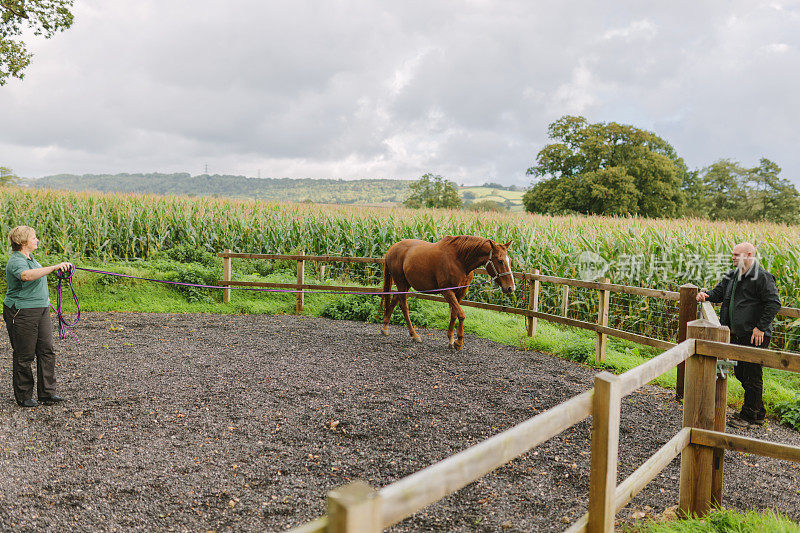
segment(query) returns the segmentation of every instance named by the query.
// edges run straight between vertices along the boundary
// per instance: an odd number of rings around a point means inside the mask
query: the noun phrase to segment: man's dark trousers
[[[3,314],[13,351],[12,379],[14,395],[17,402],[21,403],[33,397],[33,377],[31,364],[35,359],[37,368],[37,392],[39,398],[48,398],[55,395],[55,355],[53,345],[53,330],[49,307],[20,309],[3,305]]]
[[[744,390],[744,402],[741,411],[741,416],[749,420],[764,420],[766,413],[763,402],[763,388],[762,365],[757,363],[738,361],[734,369],[735,376],[741,383]],[[750,341],[750,337],[740,338],[732,336],[731,343],[746,346],[753,346]],[[760,347],[765,348],[769,346],[770,341],[770,337],[765,336]]]

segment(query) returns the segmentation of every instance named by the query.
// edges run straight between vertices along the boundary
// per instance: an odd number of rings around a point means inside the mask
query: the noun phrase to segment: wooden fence
[[[729,344],[729,329],[715,321],[711,305],[702,305],[704,318],[697,321],[696,287],[686,284],[679,293],[610,284],[606,281],[590,282],[541,275],[534,272],[514,275],[532,280],[527,310],[476,302],[463,302],[464,305],[520,314],[527,318],[528,334],[535,334],[535,320],[540,318],[595,331],[598,335],[598,355],[604,346],[601,335],[609,335],[666,349],[663,353],[618,376],[605,372],[596,375],[593,388],[506,431],[383,488],[376,489],[360,481],[330,491],[327,496],[328,515],[293,529],[295,533],[324,532],[376,532],[385,529],[485,475],[585,419],[593,414],[588,512],[567,531],[609,532],[614,530],[614,516],[676,457],[682,455],[678,509],[682,516],[705,514],[713,505],[722,503],[724,450],[733,450],[800,462],[800,447],[725,434],[727,390],[726,376],[717,375],[717,359],[757,362],[768,367],[800,373],[800,354]],[[685,373],[679,373],[679,385],[686,383],[682,429],[622,483],[617,484],[621,399],[674,367],[685,364]],[[371,291],[375,289],[304,284],[303,261],[381,262],[371,258],[342,258],[323,256],[288,255],[234,254],[227,250],[221,256],[225,260],[223,285],[332,290]],[[608,327],[603,323],[611,291],[679,300],[681,324],[678,345]],[[598,323],[584,322],[538,311],[536,293],[542,281],[599,290]],[[298,261],[298,280],[296,284],[283,284],[231,281],[230,258],[277,259]],[[783,308],[781,312],[789,316],[800,316],[800,310]],[[426,299],[444,300],[436,296],[418,294]],[[302,310],[301,292],[298,298],[298,311]]]
[[[800,372],[800,355],[727,344],[729,329],[701,318],[688,324],[688,339],[637,367],[618,376],[605,372],[596,375],[593,388],[506,431],[378,490],[358,481],[330,491],[327,496],[328,515],[293,529],[293,533],[354,532],[373,533],[385,529],[483,476],[592,415],[592,428],[588,512],[566,530],[570,532],[613,532],[615,515],[677,456],[682,456],[678,505],[681,516],[704,515],[713,505],[721,505],[723,490],[724,449],[800,462],[800,447],[725,434],[725,397],[717,394],[720,389],[716,368],[717,358],[759,362],[769,367]],[[682,362],[686,362],[686,392],[682,429],[621,483],[617,484],[621,402],[624,397]]]
[[[668,349],[676,344],[671,342],[614,328],[608,327],[609,306],[612,294],[627,294],[678,302],[679,308],[679,325],[677,342],[681,342],[686,339],[686,323],[697,318],[697,306],[695,298],[699,289],[693,285],[683,285],[679,292],[614,284],[605,278],[595,282],[543,275],[536,269],[514,274],[515,279],[524,279],[530,283],[526,309],[465,300],[461,306],[478,308],[525,316],[528,336],[535,336],[537,331],[537,320],[541,319],[569,326],[595,331],[597,335],[596,362],[604,361],[606,354],[606,337],[610,336],[661,349]],[[305,291],[322,290],[335,291],[374,292],[383,290],[379,287],[341,286],[305,283],[305,262],[310,261],[324,263],[360,263],[383,264],[383,258],[304,255],[232,253],[229,249],[217,255],[223,258],[223,273],[222,286],[257,287],[298,290],[296,312],[302,313]],[[232,259],[253,259],[295,261],[297,265],[297,283],[245,282],[232,280]],[[589,322],[568,317],[570,287],[597,290],[598,306],[598,317],[596,322]],[[539,299],[541,283],[551,283],[561,286],[561,315],[539,312]],[[800,309],[783,307],[778,315],[800,318]],[[438,295],[416,293],[411,296],[424,299],[445,302],[444,298]],[[230,303],[231,289],[224,289],[223,302]],[[474,271],[479,275],[486,275],[486,270],[481,268]],[[679,387],[678,396],[683,396]],[[683,369],[679,368],[679,378]]]

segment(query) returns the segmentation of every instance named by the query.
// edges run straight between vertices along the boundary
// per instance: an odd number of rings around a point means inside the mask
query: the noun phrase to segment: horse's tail
[[[385,293],[381,295],[381,300],[379,306],[378,313],[379,319],[383,316],[384,309],[388,309],[390,295],[388,294],[391,289],[392,282],[392,278],[387,265],[386,265],[384,261],[383,272],[383,281],[382,292]]]

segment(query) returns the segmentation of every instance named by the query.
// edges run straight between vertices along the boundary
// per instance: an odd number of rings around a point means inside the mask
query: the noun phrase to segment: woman
[[[35,407],[39,404],[33,397],[34,380],[30,364],[35,358],[37,366],[37,390],[39,402],[50,404],[63,402],[64,398],[55,393],[55,354],[53,348],[53,330],[49,309],[49,294],[46,276],[56,270],[67,271],[73,266],[67,262],[44,267],[35,260],[32,254],[39,242],[34,229],[26,226],[17,226],[8,233],[13,252],[6,266],[7,293],[3,303],[3,317],[6,323],[13,352],[13,363],[12,367],[14,396],[19,405],[25,407]]]

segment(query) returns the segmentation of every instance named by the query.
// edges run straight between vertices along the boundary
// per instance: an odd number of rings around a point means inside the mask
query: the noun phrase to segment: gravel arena
[[[291,316],[85,313],[75,330],[78,340],[57,341],[59,393],[69,398],[65,405],[18,408],[11,393],[10,346],[2,334],[4,390],[0,404],[0,529],[10,531],[281,531],[325,514],[325,492],[358,478],[380,488],[513,426],[591,387],[595,371],[555,357],[507,346],[468,335],[461,353],[448,350],[445,331],[419,330],[424,342],[412,343],[404,327],[392,325],[389,337],[380,334],[380,325]],[[587,510],[590,418],[478,481],[396,525],[389,531],[561,531]],[[800,469],[797,464],[730,452],[726,454],[724,504],[733,508],[776,508],[800,522]],[[672,391],[648,386],[623,399],[619,475],[620,482],[680,429],[682,413]],[[622,523],[636,517],[670,515],[678,501],[678,458],[617,516]],[[800,446],[800,434],[770,421],[760,429],[737,430],[746,435]]]

